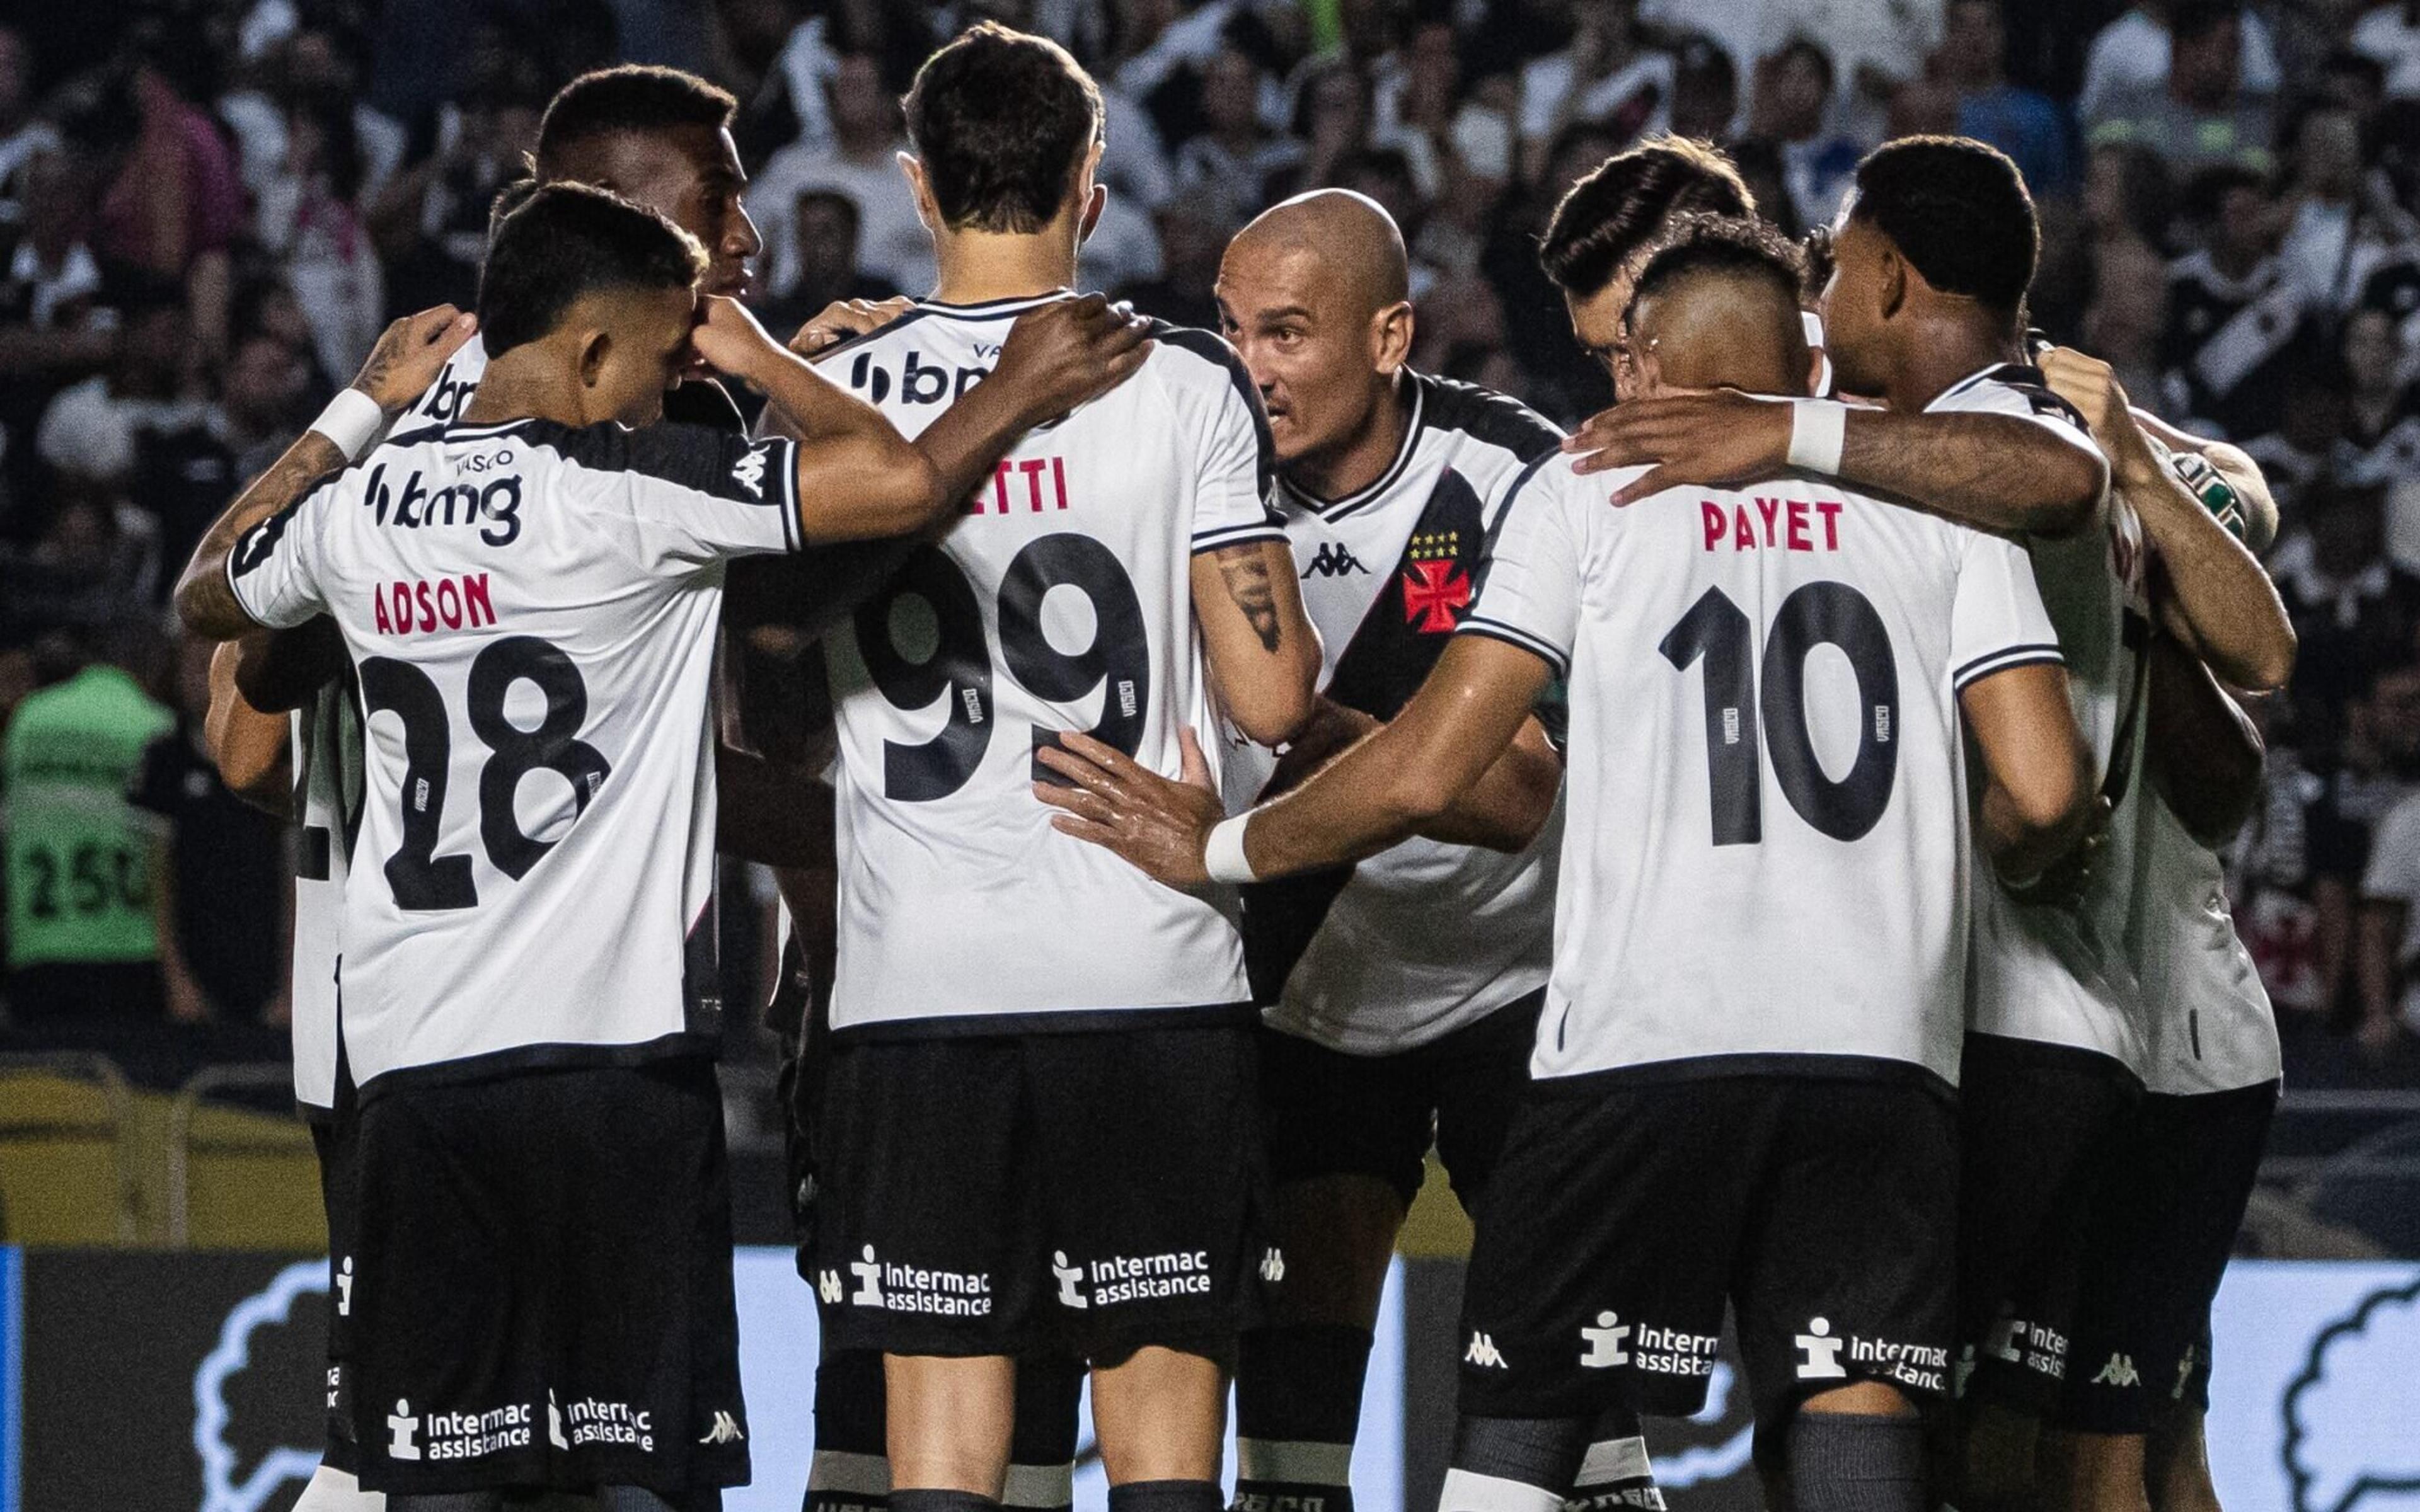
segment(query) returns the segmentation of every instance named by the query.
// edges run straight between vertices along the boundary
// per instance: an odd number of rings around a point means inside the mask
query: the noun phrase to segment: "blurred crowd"
[[[1794,233],[1829,222],[1860,153],[1892,134],[1957,131],[2006,149],[2040,197],[2045,238],[2035,323],[2113,362],[2138,405],[2251,450],[2275,484],[2285,529],[2269,560],[2303,639],[2293,687],[2257,711],[2272,745],[2267,804],[2237,847],[2232,904],[2281,1014],[2294,1079],[2420,1084],[2420,0],[204,0],[87,3],[0,24],[0,711],[8,717],[0,783],[8,852],[8,1013],[21,1034],[88,1011],[96,981],[124,1014],[274,1025],[282,1011],[282,833],[219,790],[199,746],[206,662],[164,639],[163,589],[208,520],[294,436],[396,314],[473,297],[492,195],[516,177],[550,92],[580,70],[622,59],[688,67],[733,89],[762,253],[755,300],[777,330],[837,299],[927,289],[932,257],[898,165],[900,93],[935,42],[985,15],[1056,36],[1094,70],[1108,95],[1107,210],[1085,253],[1089,280],[1175,322],[1216,327],[1212,285],[1225,239],[1263,207],[1314,185],[1366,192],[1400,221],[1414,256],[1419,367],[1502,388],[1567,423],[1610,400],[1533,259],[1537,231],[1572,180],[1639,135],[1668,131],[1723,142],[1771,217]]]

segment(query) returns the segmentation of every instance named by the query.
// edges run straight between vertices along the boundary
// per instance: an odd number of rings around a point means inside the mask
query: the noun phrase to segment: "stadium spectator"
[[[63,638],[49,642],[44,652],[63,675],[20,702],[0,742],[0,832],[5,832],[8,884],[8,1005],[14,1022],[65,1024],[110,1015],[158,1016],[164,1009],[158,964],[147,836],[123,795],[147,746],[173,721],[125,664],[136,638],[122,634],[119,659],[105,659]]]
[[[1820,43],[1801,35],[1792,39],[1758,65],[1751,106],[1750,134],[1779,146],[1790,203],[1803,224],[1828,224],[1863,152],[1858,142],[1830,125],[1836,75],[1832,59]]]
[[[2083,82],[2076,102],[2077,114],[2088,120],[2103,113],[2111,100],[2142,88],[2163,86],[2171,75],[2174,17],[2193,4],[2193,0],[2153,0],[2129,8],[2097,34],[2088,49]],[[2270,30],[2258,15],[2245,15],[2240,33],[2237,64],[2243,88],[2257,95],[2273,94],[2281,86],[2282,75]]]
[[[2420,388],[2410,378],[2404,333],[2382,309],[2362,309],[2349,316],[2343,328],[2339,353],[2346,385],[2345,429],[2335,445],[2335,472],[2347,484],[2366,486],[2390,486],[2400,480],[2420,479]]]
[[[216,1020],[284,1022],[288,903],[282,825],[227,791],[204,745],[203,719],[209,706],[211,644],[189,639],[178,647],[174,724],[147,743],[128,784],[127,800],[142,813],[149,838],[150,899],[163,986],[169,1016],[185,1023]]]
[[[2285,221],[2280,208],[2264,193],[2261,177],[2247,168],[2229,166],[2211,170],[2196,180],[2188,197],[2192,217],[2203,228],[2204,245],[2171,268],[2164,359],[2182,372],[2194,417],[2217,426],[2226,438],[2246,442],[2276,430],[2285,423],[2288,376],[2308,354],[2310,335],[2301,291],[2276,254]]]
[[[2070,121],[2046,95],[2010,84],[2006,72],[2008,40],[2004,0],[1952,0],[1944,9],[1942,41],[1931,61],[1932,70],[1958,91],[1957,131],[1992,144],[2010,157],[2038,198],[2063,198],[2075,189]]]
[[[2385,70],[2384,87],[2389,94],[2403,99],[2420,98],[2420,4],[2412,0],[2391,0],[2367,11],[2352,29],[2351,45],[2361,54],[2377,61]]]
[[[37,154],[58,147],[59,136],[53,125],[35,116],[30,52],[22,35],[12,27],[0,24],[0,236],[11,233],[22,223],[25,176]]]
[[[860,53],[840,56],[826,89],[831,142],[818,146],[802,142],[777,153],[764,168],[752,192],[758,203],[768,208],[767,239],[774,254],[766,278],[776,296],[788,296],[797,279],[800,252],[791,214],[799,193],[812,188],[843,194],[855,204],[860,218],[859,265],[864,272],[900,290],[922,295],[933,286],[934,270],[930,241],[896,158],[906,146],[895,91],[887,87],[873,55]]]
[[[2088,143],[2139,142],[2152,147],[2182,174],[2219,164],[2234,164],[2264,173],[2273,164],[2273,114],[2269,99],[2245,87],[2241,59],[2245,23],[2242,10],[2226,0],[2184,0],[2171,11],[2168,33],[2173,42],[2173,63],[2162,80],[2115,90],[2087,109],[2084,117]]]

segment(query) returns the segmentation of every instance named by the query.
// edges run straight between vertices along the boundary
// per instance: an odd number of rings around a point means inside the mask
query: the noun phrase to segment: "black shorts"
[[[1958,1228],[1959,1346],[1964,1381],[1960,1395],[2043,1414],[2054,1406],[2069,1373],[2072,1328],[2089,1223],[2102,1178],[2120,1162],[2133,1108],[2141,1096],[2140,1084],[2122,1063],[2092,1051],[1972,1032],[1965,1037],[1960,1087],[1961,1179]]]
[[[2147,1094],[2133,1119],[2129,1154],[2105,1184],[2096,1210],[2074,1323],[2075,1368],[2060,1399],[2056,1420],[2064,1427],[2095,1433],[2146,1434],[2172,1405],[2207,1409],[2211,1309],[2253,1190],[2278,1094],[2274,1082],[2235,1090],[2187,1096]]]
[[[351,1353],[351,1304],[355,1277],[353,1247],[357,1179],[354,1165],[355,1128],[351,1110],[309,1109],[305,1114],[318,1159],[329,1237],[330,1279],[327,1316],[327,1350],[323,1385],[325,1428],[322,1459],[332,1469],[356,1474],[358,1462],[348,1362]]]
[[[816,1146],[819,1188],[811,1265],[830,1349],[941,1356],[1060,1354],[1108,1365],[1153,1344],[1231,1361],[1235,1335],[1257,1318],[1259,1272],[1281,1263],[1261,1246],[1266,1170],[1257,1123],[1253,1028],[1235,1025],[832,1043]]]
[[[1624,1402],[1654,1414],[1683,1415],[1700,1410],[1730,1302],[1759,1422],[1778,1423],[1806,1396],[1856,1380],[1885,1381],[1921,1401],[1948,1389],[1956,1178],[1955,1113],[1946,1088],[1912,1080],[1743,1074],[1651,1083],[1590,1076],[1537,1084],[1516,1116],[1481,1211],[1462,1316],[1461,1409],[1476,1415],[1571,1418]]]
[[[641,1486],[674,1500],[748,1481],[747,1425],[738,1377],[729,1196],[720,1094],[711,1062],[683,1057],[639,1066],[521,1072],[475,1083],[373,1088],[361,1106],[352,1347],[361,1481],[367,1490],[431,1494],[504,1487]]]
[[[1261,1080],[1272,1180],[1280,1183],[1339,1174],[1368,1175],[1387,1181],[1408,1209],[1423,1182],[1432,1142],[1465,1209],[1473,1210],[1528,1079],[1528,1065],[1544,988],[1433,1041],[1389,1055],[1350,1055],[1283,1031],[1265,1028],[1261,1033]]]

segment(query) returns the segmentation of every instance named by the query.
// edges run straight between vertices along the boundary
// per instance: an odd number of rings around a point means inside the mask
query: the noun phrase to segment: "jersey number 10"
[[[1710,588],[1665,637],[1658,650],[1679,671],[1702,658],[1706,742],[1714,845],[1756,844],[1761,841],[1761,722],[1770,746],[1775,778],[1791,805],[1810,825],[1837,840],[1853,842],[1870,831],[1887,808],[1895,781],[1898,737],[1896,661],[1885,627],[1868,598],[1845,583],[1820,581],[1804,584],[1782,601],[1762,656],[1761,701],[1751,675],[1755,628],[1744,611],[1718,588]],[[1814,751],[1804,705],[1806,659],[1814,646],[1826,642],[1844,652],[1854,672],[1861,713],[1858,753],[1847,776],[1836,782],[1824,772]]]
[[[939,549],[925,548],[909,560],[883,592],[856,610],[856,640],[869,675],[885,699],[903,711],[920,711],[941,700],[947,716],[940,731],[921,744],[884,743],[884,796],[897,802],[933,801],[954,794],[971,779],[988,749],[994,726],[994,671],[974,587],[957,565]],[[1090,735],[1131,757],[1138,750],[1149,705],[1151,667],[1143,614],[1129,574],[1109,548],[1091,536],[1063,532],[1032,540],[1011,560],[999,590],[999,636],[1007,669],[1028,691],[1046,701],[1073,702],[1106,684],[1101,717]],[[1093,608],[1095,632],[1086,650],[1068,654],[1052,645],[1042,625],[1043,600],[1059,586],[1081,591]],[[906,595],[922,598],[933,612],[937,643],[928,656],[911,661],[896,643],[892,626],[893,609]],[[1058,732],[1035,729],[1031,733],[1034,749],[1058,743]],[[1056,774],[1035,763],[1034,779],[1057,781]]]

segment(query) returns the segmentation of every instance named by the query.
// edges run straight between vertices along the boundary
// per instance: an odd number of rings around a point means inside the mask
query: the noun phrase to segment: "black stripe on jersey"
[[[1457,636],[1473,635],[1497,640],[1530,653],[1545,661],[1558,677],[1568,677],[1569,659],[1559,650],[1547,642],[1517,627],[1474,615],[1465,620],[1455,632]]]
[[[1216,551],[1249,543],[1267,541],[1289,541],[1289,536],[1281,526],[1272,523],[1241,525],[1198,533],[1192,537],[1190,550],[1194,556]]]
[[[1414,378],[1427,391],[1426,424],[1435,427],[1461,432],[1482,443],[1500,447],[1528,465],[1559,451],[1564,434],[1525,404],[1495,391],[1458,380],[1417,374]]]
[[[2064,656],[2056,643],[2036,643],[2006,647],[1975,658],[1953,671],[1951,678],[1953,688],[1960,689],[1983,677],[2021,666],[2048,663],[2064,665]]]
[[[2040,368],[2026,364],[2008,363],[1975,375],[1944,392],[1943,400],[1987,383],[1997,383],[2014,391],[2026,399],[2035,413],[2057,415],[2089,435],[2089,424],[2080,410],[2053,390]]]
[[[1238,354],[1224,339],[1212,332],[1154,319],[1150,321],[1150,337],[1161,344],[1182,349],[1223,368],[1252,418],[1258,444],[1257,492],[1266,501],[1276,476],[1277,463],[1273,439],[1258,388]],[[1282,526],[1278,517],[1272,512],[1271,523]]]
[[[780,508],[788,502],[792,517],[784,529],[795,544],[795,442],[782,437],[755,442],[743,434],[701,425],[666,423],[630,431],[611,421],[576,429],[547,420],[519,422],[528,444],[551,448],[566,460],[594,471],[637,472],[737,502]],[[787,484],[768,487],[765,472],[776,467],[791,474]],[[748,460],[759,456],[754,487],[750,488]]]
[[[1258,1009],[1249,1002],[1128,1009],[1069,1010],[889,1019],[833,1028],[833,1039],[845,1042],[1094,1032],[1139,1028],[1150,1029],[1257,1025]]]
[[[1075,297],[1072,290],[1063,287],[1034,295],[1012,296],[968,303],[956,303],[932,299],[917,301],[917,308],[954,318],[985,320],[1010,317],[1055,301]]]
[[[1947,1100],[1956,1100],[1955,1087],[1923,1064],[1885,1057],[1811,1052],[1764,1052],[1683,1057],[1568,1075],[1532,1078],[1529,1093],[1544,1097],[1594,1097],[1621,1088],[1747,1076],[1800,1081],[1849,1081],[1892,1083],[1912,1086]],[[1549,1003],[1546,1019],[1557,1019],[1555,1005]]]

